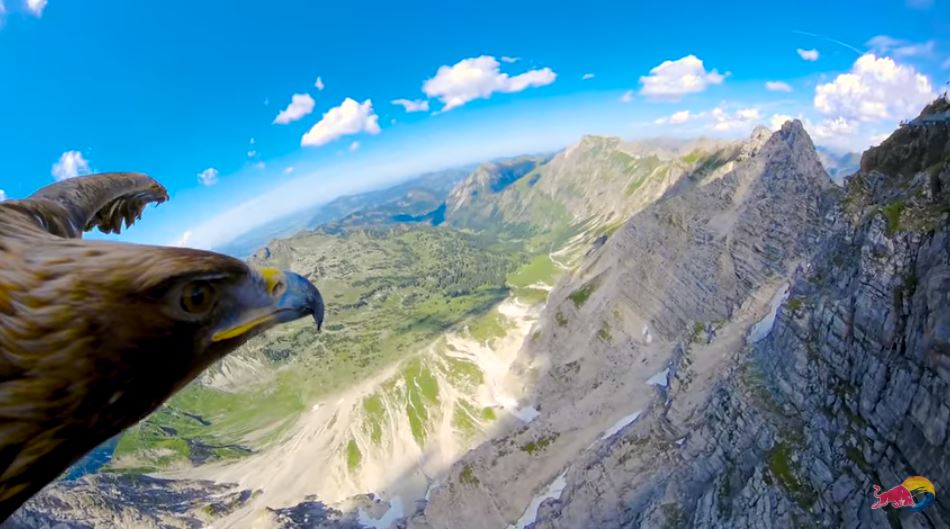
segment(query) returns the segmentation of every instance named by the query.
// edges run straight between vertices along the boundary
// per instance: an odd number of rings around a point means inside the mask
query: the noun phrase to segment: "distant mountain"
[[[823,147],[817,147],[817,152],[822,165],[835,183],[842,185],[845,177],[849,176],[857,172],[860,167],[861,157],[861,153],[847,152],[849,153],[836,153]]]
[[[515,166],[497,165],[483,166],[458,184],[447,199],[446,222],[450,226],[513,239],[541,236],[541,241],[556,247],[581,231],[595,229],[609,233],[635,212],[659,198],[684,175],[700,176],[727,169],[741,153],[737,143],[707,140],[692,141],[660,140],[628,142],[613,137],[585,136],[581,141],[547,160],[518,160]],[[766,134],[763,128],[758,134]]]
[[[264,224],[227,243],[214,248],[215,251],[245,259],[274,239],[286,238],[300,231],[310,229],[342,219],[359,211],[382,206],[392,215],[422,215],[438,207],[452,188],[475,167],[470,165],[422,174],[407,181],[384,189],[340,197],[328,202]],[[375,220],[385,220],[385,214],[378,211]]]

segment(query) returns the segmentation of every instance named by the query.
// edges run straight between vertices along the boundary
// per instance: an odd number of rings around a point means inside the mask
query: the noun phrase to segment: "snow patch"
[[[641,409],[635,412],[618,420],[615,424],[605,431],[600,439],[602,440],[610,438],[637,420],[641,413]]]
[[[511,413],[517,417],[518,419],[527,424],[533,421],[540,416],[540,412],[532,406],[526,406],[516,410],[512,410]]]
[[[320,403],[317,403],[313,405],[311,409],[312,412],[316,412],[318,411],[320,407]]]
[[[538,511],[542,503],[548,499],[559,499],[567,485],[566,480],[566,469],[550,484],[544,492],[535,496],[517,522],[513,525],[509,525],[507,529],[523,529],[536,521]]]
[[[439,488],[442,484],[440,480],[433,480],[428,487],[425,494],[424,499],[427,501],[429,501],[433,491]]]
[[[652,335],[649,331],[648,325],[644,325],[643,332],[642,330],[642,335],[646,343],[649,344],[651,343],[653,339]]]
[[[789,293],[789,284],[784,284],[776,293],[770,302],[770,309],[763,319],[756,323],[751,329],[748,336],[749,343],[756,343],[767,337],[771,332],[773,328],[778,309],[787,300]]]
[[[676,440],[675,443],[678,446],[682,446],[686,441],[686,437],[683,437],[683,438]]]
[[[647,385],[652,385],[664,387],[668,387],[668,380],[670,369],[668,366],[667,368],[655,374],[645,381]]]
[[[381,518],[375,519],[368,515],[363,509],[359,509],[358,514],[358,522],[366,529],[388,529],[398,520],[405,516],[403,503],[400,496],[396,496],[389,501],[390,507]]]

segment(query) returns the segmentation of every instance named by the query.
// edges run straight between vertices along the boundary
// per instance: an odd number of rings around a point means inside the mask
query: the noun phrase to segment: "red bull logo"
[[[906,479],[899,485],[883,492],[880,486],[875,485],[873,494],[877,500],[870,509],[877,509],[888,506],[895,508],[907,508],[913,512],[919,512],[930,506],[935,500],[935,489],[933,485],[927,478],[920,476],[913,476]]]

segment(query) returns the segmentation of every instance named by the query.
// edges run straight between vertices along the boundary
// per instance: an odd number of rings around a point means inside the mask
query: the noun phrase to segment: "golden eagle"
[[[45,187],[27,199],[0,202],[0,522],[90,450],[146,416],[215,361],[271,326],[312,315],[320,328],[325,310],[318,288],[302,276],[273,269],[254,270],[236,258],[201,250],[81,240],[83,232],[96,228],[105,233],[117,233],[134,222],[149,203],[163,203],[168,197],[165,188],[147,175],[132,173],[109,173],[71,179]]]

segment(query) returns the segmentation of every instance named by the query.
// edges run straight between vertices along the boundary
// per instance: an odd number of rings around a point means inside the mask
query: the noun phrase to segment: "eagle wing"
[[[38,227],[54,235],[67,238],[81,238],[84,232],[97,228],[104,233],[120,233],[124,224],[129,227],[140,217],[146,205],[153,203],[160,204],[168,199],[167,191],[162,185],[147,175],[138,173],[103,173],[73,178],[44,187],[25,200],[8,201],[5,205],[27,214]]]

